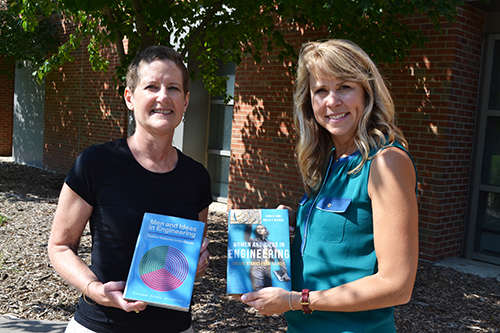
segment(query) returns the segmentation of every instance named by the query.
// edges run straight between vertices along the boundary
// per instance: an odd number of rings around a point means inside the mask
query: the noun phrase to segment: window
[[[479,110],[478,141],[477,151],[474,162],[473,184],[471,194],[471,206],[470,221],[467,244],[467,257],[493,263],[500,264],[500,35],[493,35],[488,38],[487,43],[485,65],[486,69],[481,93],[482,97]]]
[[[210,99],[210,112],[207,157],[207,168],[210,174],[212,183],[212,192],[215,200],[221,202],[227,202],[229,175],[232,122],[234,101],[225,104],[222,96],[217,96]],[[234,95],[235,69],[235,64],[231,63],[226,65],[221,65],[219,69],[219,75],[226,76],[229,78],[227,82],[227,93],[232,96]]]

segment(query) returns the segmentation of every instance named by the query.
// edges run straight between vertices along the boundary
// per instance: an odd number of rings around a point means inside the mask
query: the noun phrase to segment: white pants
[[[98,333],[96,332],[86,328],[77,322],[76,322],[74,318],[73,317],[66,328],[65,333]],[[181,333],[194,333],[193,329],[191,326],[190,328],[184,331],[180,332]]]

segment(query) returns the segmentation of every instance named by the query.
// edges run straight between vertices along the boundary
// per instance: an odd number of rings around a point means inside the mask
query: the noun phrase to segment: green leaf
[[[439,30],[441,17],[453,22],[457,7],[466,0],[258,0],[205,0],[201,1],[127,0],[20,0],[11,2],[10,20],[0,28],[0,51],[20,59],[31,54],[44,54],[38,74],[40,78],[72,59],[71,52],[80,46],[82,38],[91,37],[87,47],[88,59],[95,70],[107,71],[110,63],[101,56],[100,50],[113,43],[120,50],[125,37],[128,44],[128,53],[119,53],[120,64],[116,69],[115,83],[123,82],[127,66],[135,54],[146,47],[154,44],[173,45],[186,57],[187,64],[197,64],[191,68],[191,78],[201,78],[211,94],[225,93],[225,79],[218,74],[218,65],[230,61],[240,64],[243,57],[249,56],[259,63],[267,53],[277,52],[277,61],[295,63],[297,50],[284,35],[285,30],[275,24],[280,21],[298,28],[308,26],[326,30],[325,37],[350,39],[362,46],[377,62],[392,62],[403,59],[413,47],[424,47],[426,40],[421,32],[411,30],[400,22],[400,18],[418,13],[426,15]],[[30,31],[33,35],[52,14],[73,19],[78,27],[65,43],[59,44],[56,52],[40,49],[38,53],[32,52],[44,37],[24,36],[18,31]],[[33,46],[21,56],[15,53],[24,40],[34,40]]]

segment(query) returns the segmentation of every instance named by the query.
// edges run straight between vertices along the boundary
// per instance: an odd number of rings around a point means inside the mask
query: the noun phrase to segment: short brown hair
[[[178,52],[168,47],[159,45],[155,45],[147,48],[136,55],[130,64],[127,69],[126,81],[126,85],[133,93],[139,81],[139,67],[142,62],[144,62],[148,64],[156,60],[168,60],[173,61],[182,72],[183,80],[183,90],[186,95],[189,91],[189,76],[188,71],[184,63],[183,58]]]

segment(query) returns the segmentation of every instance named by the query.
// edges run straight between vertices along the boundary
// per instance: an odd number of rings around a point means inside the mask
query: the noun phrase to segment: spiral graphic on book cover
[[[165,292],[173,290],[181,286],[184,282],[188,275],[189,269],[189,264],[185,255],[178,249],[172,246],[166,246],[164,245],[155,247],[147,251],[141,259],[139,265],[139,274],[142,281],[150,288],[157,291]]]

